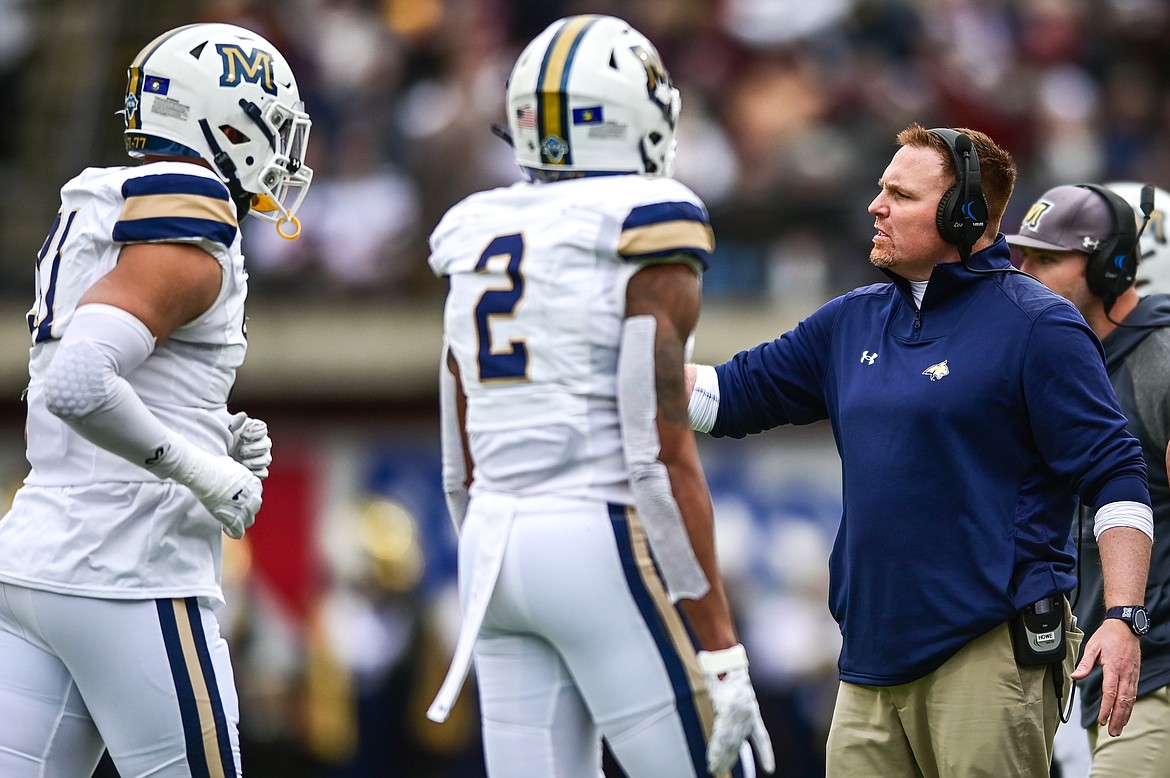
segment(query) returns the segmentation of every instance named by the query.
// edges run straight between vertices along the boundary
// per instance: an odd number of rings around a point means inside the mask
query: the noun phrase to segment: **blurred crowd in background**
[[[1170,185],[1170,5],[1163,0],[230,0],[112,0],[101,7],[119,15],[121,43],[104,48],[106,70],[103,91],[71,113],[108,130],[99,156],[82,164],[124,164],[117,121],[126,62],[154,34],[190,21],[227,21],[255,29],[277,45],[292,64],[313,122],[309,163],[317,173],[302,214],[303,238],[286,243],[268,229],[245,231],[254,295],[260,298],[381,301],[441,299],[445,287],[427,268],[427,235],[445,210],[469,193],[520,179],[510,150],[489,128],[505,121],[502,98],[508,73],[522,45],[557,17],[585,12],[621,15],[656,42],[683,98],[677,173],[708,204],[717,244],[704,292],[709,302],[784,301],[810,311],[833,295],[880,279],[867,262],[873,219],[866,211],[899,130],[911,123],[972,127],[988,133],[1016,157],[1021,176],[1004,224],[1017,223],[1034,197],[1054,184],[1128,179]],[[289,778],[466,778],[482,775],[473,683],[446,726],[428,723],[422,715],[445,671],[459,619],[453,586],[454,540],[439,491],[437,437],[428,420],[420,429],[350,430],[330,439],[281,435],[260,521],[228,556],[229,608],[220,616],[235,651],[247,775]],[[821,776],[824,735],[835,689],[838,637],[825,605],[825,562],[839,511],[837,459],[826,429],[738,442],[700,441],[718,515],[720,545],[762,705],[786,776]],[[33,104],[47,73],[42,55],[69,0],[0,0],[0,185],[11,191],[45,168]],[[29,296],[32,256],[0,255],[1,295]],[[1,245],[38,244],[48,224],[0,213]],[[15,430],[7,469],[20,478],[19,441]]]
[[[445,209],[472,191],[518,180],[509,148],[489,131],[492,122],[504,123],[503,92],[508,73],[522,45],[556,17],[579,12],[612,13],[626,18],[656,42],[683,97],[677,175],[705,198],[718,241],[706,287],[709,297],[809,297],[808,310],[828,297],[876,278],[865,260],[873,219],[865,212],[898,131],[913,120],[926,125],[970,126],[987,132],[1016,157],[1022,175],[1007,221],[1017,220],[1036,194],[1057,183],[1136,179],[1170,187],[1170,146],[1162,142],[1170,128],[1170,6],[1160,0],[660,0],[281,0],[192,0],[155,3],[160,29],[185,20],[226,20],[256,29],[275,43],[292,63],[314,124],[310,160],[318,176],[303,215],[305,238],[286,244],[268,231],[254,231],[249,251],[257,294],[441,295],[442,287],[425,263],[427,235]],[[28,83],[37,76],[22,69],[49,30],[37,27],[38,7],[57,1],[0,0],[0,87]],[[4,116],[0,156],[12,154],[20,89],[0,88]],[[115,83],[100,110],[121,106]]]
[[[1020,188],[1007,221],[1020,218],[1033,197],[1057,182],[1139,179],[1170,186],[1170,55],[1170,6],[1157,0],[685,0],[640,3],[593,0],[315,0],[313,14],[288,14],[287,3],[228,3],[232,20],[259,27],[293,58],[314,123],[313,151],[320,184],[303,219],[313,225],[312,240],[288,245],[263,230],[251,253],[255,268],[281,287],[325,283],[350,293],[442,291],[424,266],[425,238],[444,210],[471,191],[513,182],[519,177],[509,148],[489,132],[491,122],[505,122],[502,88],[522,45],[556,17],[579,12],[606,12],[625,17],[656,42],[683,96],[677,175],[705,200],[718,242],[705,289],[709,296],[828,297],[875,279],[866,261],[873,220],[866,210],[899,130],[913,120],[928,126],[968,126],[985,131],[1013,153],[1020,167]]]

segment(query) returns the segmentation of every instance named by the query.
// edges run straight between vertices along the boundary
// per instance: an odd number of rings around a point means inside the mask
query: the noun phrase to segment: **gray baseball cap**
[[[1005,236],[1008,243],[1015,246],[1058,251],[1078,251],[1088,254],[1096,250],[1116,229],[1114,212],[1109,203],[1099,194],[1089,189],[1073,185],[1061,185],[1048,190],[1031,206],[1022,221],[1018,234]]]

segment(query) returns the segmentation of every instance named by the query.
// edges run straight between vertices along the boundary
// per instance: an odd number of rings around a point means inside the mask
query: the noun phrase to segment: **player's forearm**
[[[441,478],[450,518],[457,533],[461,529],[469,501],[469,489],[472,471],[465,432],[465,401],[458,372],[458,367],[448,346],[444,343],[444,357],[441,361],[440,372],[440,410]]]
[[[667,468],[686,532],[698,562],[706,577],[710,587],[704,596],[696,600],[685,599],[678,601],[703,650],[714,650],[730,647],[738,642],[732,619],[730,606],[718,566],[713,513],[710,497],[701,473],[696,467],[680,463],[667,463]]]

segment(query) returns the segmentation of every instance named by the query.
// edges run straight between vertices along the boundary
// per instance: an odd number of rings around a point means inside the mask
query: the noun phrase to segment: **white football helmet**
[[[654,45],[622,19],[601,15],[582,15],[564,18],[551,24],[521,52],[508,81],[506,107],[517,163],[533,179],[541,180],[598,173],[644,173],[671,176],[675,151],[675,132],[681,104],[679,92],[675,89]]]
[[[229,187],[238,204],[247,203],[258,216],[275,222],[284,237],[295,237],[300,231],[295,214],[311,183],[312,171],[304,162],[311,122],[303,107],[294,75],[282,54],[264,38],[244,28],[228,24],[208,23],[178,27],[159,36],[138,54],[129,67],[125,103],[125,146],[132,158],[156,155],[200,158],[208,162]],[[287,235],[280,227],[290,222],[296,231]]]
[[[1170,193],[1160,187],[1154,187],[1154,207],[1148,224],[1140,239],[1141,254],[1136,273],[1135,287],[1142,296],[1155,293],[1170,293],[1170,236],[1167,232],[1170,226],[1167,222],[1167,216],[1170,212]],[[1139,229],[1144,219],[1140,202],[1140,193],[1144,184],[1136,182],[1112,182],[1104,185],[1119,195],[1132,206],[1137,217]]]

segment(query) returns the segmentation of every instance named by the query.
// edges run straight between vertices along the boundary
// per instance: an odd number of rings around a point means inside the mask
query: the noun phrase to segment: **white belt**
[[[480,493],[473,497],[471,511],[481,516],[480,536],[473,567],[467,600],[453,658],[445,679],[426,715],[431,721],[442,722],[446,720],[469,671],[474,647],[500,571],[518,501],[516,497],[495,493]]]

